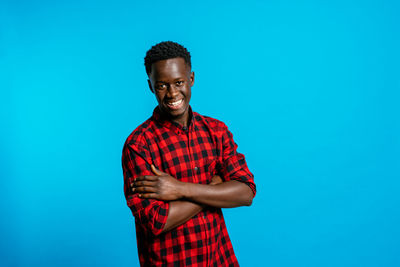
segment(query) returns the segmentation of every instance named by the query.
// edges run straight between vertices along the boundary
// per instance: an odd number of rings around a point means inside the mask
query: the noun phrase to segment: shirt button
[[[197,166],[193,169],[196,171],[198,171],[198,167]]]
[[[206,216],[203,216],[203,219],[206,219]]]

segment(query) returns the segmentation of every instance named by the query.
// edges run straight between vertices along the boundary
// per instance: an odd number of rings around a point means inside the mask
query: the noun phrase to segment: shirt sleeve
[[[133,214],[136,219],[136,223],[140,223],[144,230],[148,231],[154,235],[157,235],[161,233],[163,229],[167,219],[169,206],[168,202],[165,202],[153,199],[145,199],[139,198],[137,193],[132,193],[130,185],[138,176],[147,175],[154,175],[151,171],[150,166],[152,162],[149,150],[145,146],[139,145],[133,145],[125,144],[122,157],[122,164],[124,179],[124,192],[127,203]]]
[[[234,142],[232,133],[228,129],[224,123],[223,128],[223,136],[222,134],[223,145],[222,168],[222,175],[225,181],[236,180],[242,182],[246,184],[250,187],[253,192],[254,197],[256,193],[256,186],[254,182],[254,176],[249,170],[243,154],[237,152],[237,144]]]

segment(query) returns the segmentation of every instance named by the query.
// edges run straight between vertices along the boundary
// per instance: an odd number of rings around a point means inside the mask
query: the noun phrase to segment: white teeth
[[[167,104],[171,106],[176,106],[180,104],[182,104],[180,103],[184,100],[182,99],[181,99],[175,102],[169,103]]]

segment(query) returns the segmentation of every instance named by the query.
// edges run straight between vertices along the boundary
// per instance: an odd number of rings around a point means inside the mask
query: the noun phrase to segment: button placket
[[[191,139],[192,137],[190,131],[185,131],[187,132],[184,132],[187,138],[187,144],[188,154],[190,162],[189,161],[190,169],[192,169],[193,167],[194,172],[193,179],[196,184],[198,182],[197,177],[197,173],[198,167],[193,165],[195,165],[193,154],[192,156]]]

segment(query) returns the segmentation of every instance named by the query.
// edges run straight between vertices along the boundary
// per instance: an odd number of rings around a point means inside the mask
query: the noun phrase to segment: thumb
[[[151,168],[154,174],[157,174],[155,175],[160,176],[164,174],[164,173],[159,170],[152,164],[151,163]]]

